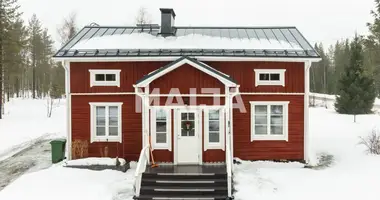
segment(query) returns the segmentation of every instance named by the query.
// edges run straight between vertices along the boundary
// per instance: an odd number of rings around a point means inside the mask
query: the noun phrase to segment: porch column
[[[149,86],[146,86],[144,89],[144,93],[142,101],[142,115],[143,121],[142,119],[143,135],[143,148],[149,144],[150,144],[149,137],[150,136],[149,133]],[[150,154],[148,154],[148,164],[150,164]]]
[[[231,152],[232,155],[231,143],[230,126],[230,93],[229,88],[227,85],[225,88],[225,132],[226,144],[226,148],[230,148],[229,149]],[[225,151],[226,155],[226,157],[231,155],[227,155],[227,151]]]
[[[233,134],[233,99],[234,95],[233,94],[229,94],[229,123],[230,139],[231,155],[231,161],[233,162],[234,155]],[[232,164],[232,166],[232,171],[234,168]],[[236,91],[234,92],[237,92],[237,88],[235,88]]]

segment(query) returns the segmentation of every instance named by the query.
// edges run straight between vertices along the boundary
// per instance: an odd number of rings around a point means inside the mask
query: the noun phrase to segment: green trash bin
[[[66,139],[56,139],[50,142],[51,146],[52,158],[52,163],[57,163],[61,161],[65,158],[65,151]]]

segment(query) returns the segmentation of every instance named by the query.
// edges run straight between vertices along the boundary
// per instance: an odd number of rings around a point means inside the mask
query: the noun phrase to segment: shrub
[[[380,134],[379,130],[375,128],[372,131],[368,136],[364,137],[360,137],[360,141],[359,144],[365,145],[367,149],[367,152],[371,154],[375,154],[380,155]]]

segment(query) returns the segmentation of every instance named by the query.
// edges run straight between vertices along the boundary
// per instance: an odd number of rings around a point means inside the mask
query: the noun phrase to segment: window
[[[155,108],[151,110],[151,121],[152,147],[155,149],[167,149],[171,151],[171,110],[169,109]]]
[[[122,139],[121,126],[121,109],[122,103],[90,103],[91,111],[91,142],[122,142],[121,137]]]
[[[205,150],[210,149],[223,149],[224,151],[224,125],[223,121],[224,117],[224,113],[222,109],[206,109],[205,112],[205,137],[204,148]]]
[[[289,102],[256,102],[251,102],[251,141],[256,140],[284,140],[288,141],[288,106]]]
[[[89,70],[90,74],[90,85],[91,87],[96,86],[115,86],[120,87],[120,71],[122,70]]]
[[[286,69],[255,69],[255,85],[256,87],[260,85],[274,85],[285,86],[285,73]]]

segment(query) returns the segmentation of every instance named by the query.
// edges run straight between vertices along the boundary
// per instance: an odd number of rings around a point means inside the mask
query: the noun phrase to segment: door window
[[[195,113],[181,113],[181,136],[185,137],[190,136],[195,136]]]

